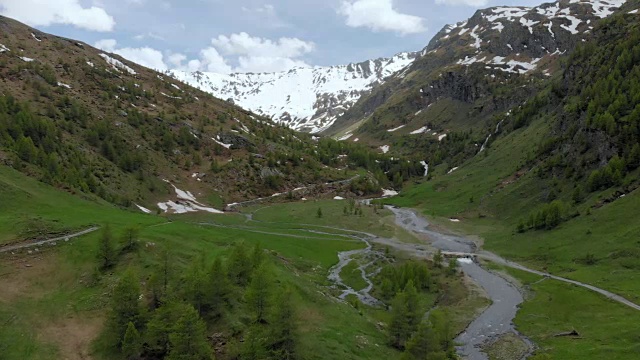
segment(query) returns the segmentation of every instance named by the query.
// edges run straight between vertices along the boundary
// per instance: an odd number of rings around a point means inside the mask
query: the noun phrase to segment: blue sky
[[[502,5],[537,5],[538,1],[530,0],[254,0],[0,0],[0,14],[6,15],[50,33],[80,40],[118,54],[143,65],[162,70],[174,68],[230,73],[237,72],[284,71],[294,66],[342,64],[389,56],[402,51],[416,51],[422,49],[444,25],[461,21],[469,17],[479,8]]]

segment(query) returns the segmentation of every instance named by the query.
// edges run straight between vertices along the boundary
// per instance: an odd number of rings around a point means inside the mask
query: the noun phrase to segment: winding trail
[[[28,242],[15,245],[0,247],[0,253],[8,252],[31,247],[38,246],[55,242],[60,241],[67,241],[72,238],[78,237],[95,231],[99,229],[99,227],[92,227],[87,229],[71,234],[54,238],[37,241]]]

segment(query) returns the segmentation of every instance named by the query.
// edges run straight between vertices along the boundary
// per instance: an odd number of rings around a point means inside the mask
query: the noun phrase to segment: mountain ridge
[[[381,58],[343,65],[328,66],[298,67],[285,71],[273,73],[236,73],[227,75],[207,72],[191,72],[170,70],[169,74],[181,81],[213,94],[218,97],[232,100],[236,103],[261,115],[269,117],[296,130],[318,133],[326,129],[360,97],[394,73],[406,67],[418,56],[420,52],[402,52],[388,58]]]

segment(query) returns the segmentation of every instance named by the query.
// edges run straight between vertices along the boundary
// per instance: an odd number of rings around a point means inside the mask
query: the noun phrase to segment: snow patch
[[[420,128],[409,133],[412,135],[421,134],[430,131],[427,126],[424,126]]]
[[[438,136],[438,141],[442,141],[447,135],[448,134],[442,134]]]
[[[180,97],[172,96],[167,94],[163,92],[161,92],[161,96],[162,95],[169,98],[180,100],[183,98]]]
[[[405,127],[407,125],[401,125],[397,127],[392,129],[387,130],[387,132],[394,132],[401,129]]]
[[[460,220],[456,218],[449,218],[449,221],[454,222],[460,222]]]
[[[203,211],[211,213],[223,213],[222,211],[212,208],[206,206],[198,202],[193,194],[188,191],[184,191],[171,184],[173,187],[177,197],[179,200],[175,202],[170,200],[166,202],[161,202],[156,205],[165,212],[173,211],[175,213],[180,214],[184,213],[193,212]],[[170,182],[164,179],[162,179],[166,182]]]
[[[6,45],[0,44],[0,53],[6,52],[11,50],[5,46]]]
[[[135,204],[141,211],[145,213],[150,214],[152,213],[152,211],[148,209],[137,204]]]
[[[228,149],[233,145],[231,144],[226,144],[220,141],[219,140],[219,136],[217,136],[218,138],[218,140],[214,138],[211,138],[213,141],[222,146]]]
[[[42,40],[37,37],[34,33],[31,33],[31,35],[36,41],[41,42]]]
[[[61,87],[64,87],[68,89],[71,89],[71,86],[67,84],[59,82],[57,82],[57,85]]]
[[[340,196],[336,196],[332,199],[337,200],[344,200],[344,198]]]
[[[383,193],[382,197],[390,197],[398,195],[398,192],[394,190],[383,189]]]
[[[463,257],[465,258],[457,258],[457,262],[465,264],[472,264],[473,262],[474,261],[470,258]]]
[[[523,16],[521,19],[520,17],[520,22],[523,26],[527,27],[530,33],[533,34],[533,26],[539,23],[538,21],[532,21],[534,20],[525,19]]]
[[[453,167],[455,168],[450,169],[447,174],[450,174],[458,169],[458,167]]]
[[[108,64],[112,66],[112,68],[118,71],[124,71],[130,74],[131,75],[136,75],[136,73],[133,69],[122,62],[116,59],[111,57],[106,54],[103,53],[99,54]]]
[[[342,136],[343,137],[338,138],[338,141],[343,141],[348,139],[354,135],[352,133],[348,133]]]
[[[33,58],[23,57],[18,57],[22,60],[26,62],[31,62],[35,60]]]
[[[582,21],[574,16],[568,15],[563,16],[567,19],[571,21],[571,24],[568,26],[563,24],[559,26],[568,31],[572,34],[577,34],[580,32],[576,29],[580,24]]]
[[[384,145],[379,147],[384,154],[385,154],[389,151],[390,147],[389,145]]]
[[[423,175],[424,177],[428,176],[429,166],[425,161],[421,161],[420,163],[423,167],[425,171],[424,170],[424,175]]]

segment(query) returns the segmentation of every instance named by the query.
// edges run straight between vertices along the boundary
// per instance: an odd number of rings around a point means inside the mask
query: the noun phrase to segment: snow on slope
[[[578,38],[592,30],[596,20],[609,16],[627,0],[564,0],[553,3],[545,3],[535,7],[507,6],[495,7],[479,10],[468,20],[452,25],[447,25],[437,34],[422,55],[438,52],[439,49],[467,43],[473,51],[459,57],[456,64],[470,66],[477,63],[484,64],[487,68],[506,72],[524,74],[538,69],[543,58],[562,55],[570,44],[569,38],[576,34]],[[525,36],[520,29],[525,29]]]
[[[205,72],[197,72],[171,71],[172,75],[177,79],[223,99],[231,99],[238,105],[262,115],[269,117],[294,129],[314,133],[320,132],[332,125],[336,118],[344,113],[364,94],[370,91],[372,87],[383,82],[386,78],[411,64],[418,53],[402,53],[393,57],[366,61],[362,63],[327,67],[295,68],[285,72],[273,73],[241,73],[228,75]]]
[[[523,74],[542,70],[548,59],[563,54],[572,43],[571,36],[589,33],[597,19],[609,16],[616,9],[624,4],[627,0],[563,0],[553,3],[547,3],[534,7],[504,6],[479,10],[468,20],[444,27],[432,40],[428,47],[419,52],[401,53],[391,58],[384,58],[341,66],[295,68],[285,72],[273,73],[241,73],[228,75],[206,72],[171,71],[171,75],[177,79],[223,99],[232,100],[238,105],[300,131],[318,133],[328,128],[360,98],[391,75],[402,78],[416,58],[440,52],[449,53],[448,49],[460,47],[465,53],[456,52],[454,63],[468,67],[479,62],[488,68],[511,73]]]

